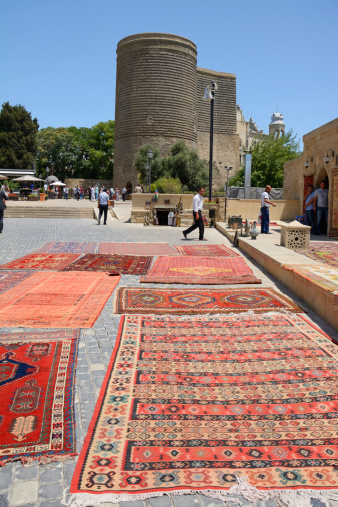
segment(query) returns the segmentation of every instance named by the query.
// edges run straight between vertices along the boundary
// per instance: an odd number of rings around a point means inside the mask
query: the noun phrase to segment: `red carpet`
[[[176,257],[159,257],[148,275],[141,277],[140,282],[157,283],[196,284],[206,284],[210,285],[221,284],[241,284],[262,283],[259,279],[254,276],[251,270],[242,257],[226,258],[182,256]]]
[[[45,463],[58,460],[63,461],[75,454],[74,381],[79,331],[69,330],[60,330],[56,332],[48,332],[0,333],[0,384],[1,388],[0,407],[0,467],[8,462],[20,460],[25,464],[35,460]]]
[[[93,326],[111,294],[119,282],[120,276],[114,277],[109,276],[104,273],[74,272],[70,273],[56,272],[38,272],[11,289],[0,295],[0,322],[3,327],[61,328],[89,328]]]
[[[66,267],[63,271],[93,271],[116,272],[122,274],[139,275],[147,273],[150,267],[152,261],[152,257],[119,255],[101,254],[85,254],[79,259]]]
[[[109,254],[132,255],[138,256],[142,255],[146,256],[173,255],[177,255],[175,248],[166,243],[130,243],[126,242],[122,243],[118,242],[101,242],[99,248],[99,254]]]
[[[263,489],[262,496],[287,500],[283,505],[311,505],[306,495],[314,490],[320,496],[322,490],[337,490],[337,468],[338,444],[335,426],[338,415],[337,377],[338,373],[338,349],[328,337],[303,317],[294,315],[195,317],[122,316],[114,350],[72,481],[71,492],[76,494],[72,505],[91,506],[98,500],[109,503],[134,499],[144,500],[154,496],[196,491],[230,501],[232,486],[238,484],[252,500]],[[244,478],[257,489],[251,490],[243,485]],[[298,504],[296,490],[300,495]]]
[[[211,314],[253,311],[255,313],[262,313],[272,311],[281,311],[304,312],[301,308],[290,299],[271,288],[257,289],[246,288],[234,289],[180,289],[126,288],[122,287],[116,292],[115,313],[120,314]]]
[[[230,248],[223,245],[189,245],[185,246],[181,245],[175,245],[175,247],[181,255],[190,256],[200,256],[209,257],[213,256],[222,257],[237,257],[241,255],[233,248]]]
[[[3,265],[0,265],[0,269],[15,269],[38,270],[60,270],[68,266],[71,262],[76,260],[79,256],[78,254],[67,254],[61,253],[57,254],[45,253],[32,253]]]

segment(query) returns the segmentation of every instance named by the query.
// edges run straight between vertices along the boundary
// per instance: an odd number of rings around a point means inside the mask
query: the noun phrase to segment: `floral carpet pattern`
[[[88,253],[97,253],[97,251],[99,246],[99,242],[47,242],[36,252],[45,253],[75,253],[79,254]]]
[[[37,270],[59,270],[64,268],[77,259],[80,256],[78,254],[54,253],[32,253],[3,265],[0,265],[0,269],[14,269]]]
[[[337,348],[325,334],[300,315],[286,315],[198,317],[125,316],[121,318],[118,336],[111,360],[75,471],[71,487],[76,505],[93,505],[93,498],[104,494],[104,502],[130,499],[134,495],[141,499],[179,490],[223,493],[245,476],[251,485],[263,490],[338,489],[338,445],[335,428],[338,417],[337,377],[338,373]]]
[[[0,321],[4,327],[60,328],[91,328],[95,322],[119,281],[120,276],[111,277],[103,273],[82,273],[74,272],[70,273],[58,272],[37,272],[13,288],[0,295]]]
[[[300,250],[296,250],[300,253],[318,261],[320,261],[330,265],[331,266],[338,267],[338,243],[331,241],[318,241],[314,242],[310,242],[310,247],[308,251]]]
[[[36,460],[46,463],[57,460],[65,460],[75,454],[74,384],[79,331],[69,330],[60,330],[56,332],[0,333],[0,419],[1,423],[0,442],[0,467],[9,462],[19,460],[26,463]]]
[[[186,246],[182,245],[175,245],[175,247],[181,255],[190,256],[200,256],[215,257],[213,256],[222,257],[237,257],[241,255],[232,248],[230,248],[220,244],[221,245],[190,245]]]
[[[152,261],[152,257],[142,256],[99,254],[84,254],[81,258],[67,266],[63,271],[94,271],[114,272],[122,274],[139,275],[146,274],[150,267]]]
[[[140,282],[156,283],[195,284],[215,285],[216,284],[246,284],[261,283],[261,280],[254,276],[250,268],[242,257],[226,258],[184,256],[176,257],[159,257],[150,271],[146,276],[141,277]]]
[[[286,269],[291,270],[295,273],[317,285],[331,292],[338,291],[338,268],[327,267],[323,265],[319,266],[311,265],[304,267],[301,265],[282,265]]]
[[[32,276],[33,272],[29,271],[0,271],[0,294],[14,287],[19,284],[24,280],[29,277]]]
[[[174,247],[171,246],[167,243],[149,243],[107,242],[101,242],[99,248],[99,254],[111,254],[130,255],[134,255],[138,256],[142,255],[146,256],[173,255],[177,255],[177,252]]]
[[[212,314],[253,311],[255,313],[262,313],[272,311],[288,311],[302,313],[302,309],[290,299],[271,288],[257,289],[246,288],[240,289],[180,289],[126,288],[122,287],[116,292],[115,309],[115,314]]]

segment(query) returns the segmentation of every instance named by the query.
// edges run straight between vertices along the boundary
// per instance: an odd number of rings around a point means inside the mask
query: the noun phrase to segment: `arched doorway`
[[[325,167],[323,166],[322,166],[316,178],[314,187],[316,189],[320,188],[320,184],[323,180],[324,181],[327,189],[329,189],[329,179],[328,174]],[[329,223],[329,217],[328,215],[326,222],[326,227],[325,224],[325,220],[323,219],[324,221],[322,221],[321,234],[325,234],[328,235]],[[329,191],[328,198],[328,209],[330,209],[330,193]],[[318,216],[319,210],[317,214],[317,218],[318,220]]]

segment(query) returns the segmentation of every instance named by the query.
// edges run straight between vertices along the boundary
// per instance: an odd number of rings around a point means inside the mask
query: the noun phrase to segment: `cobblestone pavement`
[[[80,220],[62,219],[55,220],[43,219],[5,219],[4,231],[0,238],[0,264],[7,262],[37,250],[47,241],[92,241],[167,242],[172,245],[197,241],[197,232],[189,237],[188,241],[184,240],[181,229],[162,227],[146,227],[113,219],[107,227],[100,226],[93,220],[84,219]],[[77,446],[77,451],[81,449],[109,361],[117,334],[119,317],[112,313],[113,295],[109,300],[93,328],[81,331],[77,368],[75,402]],[[64,464],[52,464],[45,466],[33,464],[24,467],[19,463],[10,464],[0,470],[0,507],[24,506],[29,507],[60,507],[64,492],[67,501],[70,484],[76,461],[69,461]],[[196,494],[170,497],[166,496],[156,498],[143,502],[122,502],[119,507],[201,507],[226,506],[223,501],[202,495]],[[274,287],[300,304],[301,302],[259,266],[247,259],[255,275],[262,279],[262,287]],[[338,334],[309,309],[307,317],[311,319],[328,334],[338,339]],[[212,244],[222,243],[231,246],[228,240],[214,229],[206,229],[206,236]],[[122,275],[120,285],[134,287],[139,285],[139,277]],[[276,503],[271,500],[256,502],[255,507],[276,507]],[[121,215],[122,220],[128,216],[126,203],[125,208],[121,206]],[[253,505],[242,497],[243,506]],[[311,504],[317,507],[324,505],[317,501]],[[10,332],[10,329],[0,328],[0,332]],[[332,507],[338,507],[338,502],[331,502]],[[159,285],[146,284],[149,286],[159,287]],[[105,507],[112,504],[100,504]],[[234,507],[234,502],[227,505]]]

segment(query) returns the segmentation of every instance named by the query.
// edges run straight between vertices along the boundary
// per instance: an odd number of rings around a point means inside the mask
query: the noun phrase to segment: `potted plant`
[[[27,200],[30,201],[38,201],[38,196],[34,194],[30,194],[27,196]]]
[[[45,188],[39,188],[38,192],[39,194],[40,201],[45,201],[46,195],[44,189]]]

